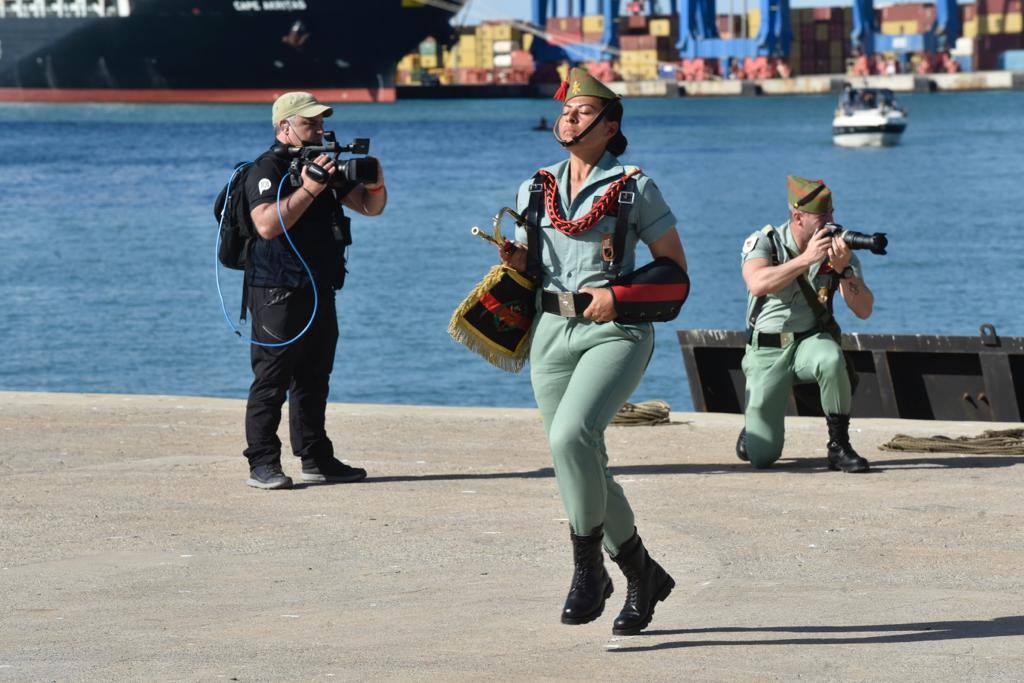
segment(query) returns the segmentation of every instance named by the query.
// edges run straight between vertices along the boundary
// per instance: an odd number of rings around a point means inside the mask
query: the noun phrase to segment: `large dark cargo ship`
[[[266,102],[285,90],[311,90],[329,101],[394,101],[394,64],[428,35],[445,42],[451,33],[450,12],[412,0],[0,0],[0,101]]]

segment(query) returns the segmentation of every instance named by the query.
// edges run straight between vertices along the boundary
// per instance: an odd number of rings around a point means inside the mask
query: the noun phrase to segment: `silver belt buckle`
[[[784,349],[791,345],[794,341],[794,333],[790,332],[780,332],[780,347]]]
[[[565,317],[576,317],[577,315],[575,308],[574,296],[572,292],[558,292],[558,299],[559,315]]]

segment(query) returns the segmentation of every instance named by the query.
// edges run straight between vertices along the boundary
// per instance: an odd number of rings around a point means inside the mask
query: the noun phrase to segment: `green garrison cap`
[[[580,96],[589,96],[607,100],[615,100],[620,98],[602,83],[589,74],[587,70],[579,67],[575,67],[570,70],[567,81],[563,81],[553,99],[565,102]]]
[[[332,108],[319,102],[313,94],[306,92],[289,92],[283,94],[274,102],[272,110],[272,117],[275,124],[280,121],[298,115],[310,118],[323,114],[326,118],[333,114]]]
[[[793,209],[813,214],[826,214],[833,211],[832,194],[830,190],[825,184],[823,180],[811,180],[790,174],[787,179],[789,205]]]

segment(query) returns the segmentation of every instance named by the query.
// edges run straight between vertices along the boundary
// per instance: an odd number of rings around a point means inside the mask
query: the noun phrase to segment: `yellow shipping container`
[[[494,57],[493,52],[488,52],[484,53],[478,53],[478,63],[476,68],[490,69],[494,68]]]
[[[421,55],[421,68],[428,69],[434,69],[438,67],[438,60],[436,55]]]
[[[908,35],[918,33],[918,21],[883,21],[881,25],[881,33],[888,35]]]
[[[522,31],[516,29],[510,24],[501,24],[495,26],[494,35],[494,40],[509,40],[518,41],[521,39]]]
[[[756,36],[759,30],[761,21],[760,9],[755,9],[748,12],[747,19],[747,32],[746,36],[751,38]],[[795,45],[798,41],[794,41]]]
[[[524,33],[522,41],[523,50],[530,51],[534,38],[534,34],[530,33]]]
[[[972,19],[965,21],[963,25],[963,37],[972,39],[978,36],[978,22],[977,18],[972,18]]]
[[[978,18],[983,22],[978,28],[981,33],[985,35],[989,35],[1007,33],[1022,33],[1022,13],[1016,13],[1014,14],[994,14],[982,15]]]
[[[670,19],[664,18],[658,18],[649,20],[649,34],[653,36],[662,37],[669,37],[672,33],[672,25]]]
[[[410,72],[420,67],[420,55],[417,53],[411,53],[402,58],[396,66],[397,71],[406,72]]]
[[[640,65],[627,66],[623,65],[620,70],[624,79],[628,81],[649,80],[656,80],[658,77],[657,65],[646,66]]]
[[[658,54],[657,50],[623,50],[620,54],[621,62],[625,65],[647,65],[654,64],[656,67],[658,60]]]
[[[582,33],[603,33],[604,29],[604,15],[587,15],[582,18]]]

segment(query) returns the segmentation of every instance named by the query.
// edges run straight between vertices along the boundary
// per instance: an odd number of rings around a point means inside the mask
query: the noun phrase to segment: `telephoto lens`
[[[859,250],[867,250],[879,255],[886,255],[888,241],[885,233],[868,234],[846,229],[841,225],[833,223],[827,223],[824,228],[829,236],[840,236],[850,249]]]

